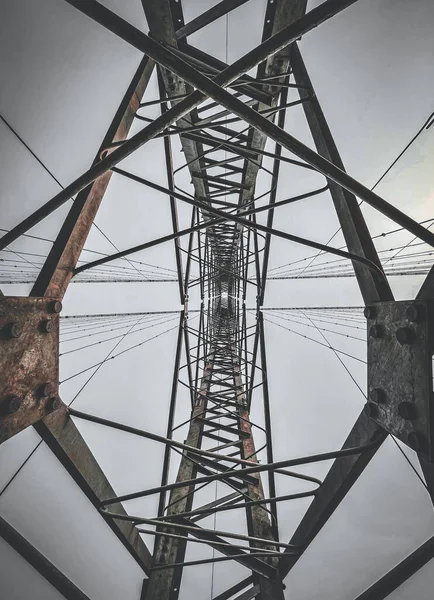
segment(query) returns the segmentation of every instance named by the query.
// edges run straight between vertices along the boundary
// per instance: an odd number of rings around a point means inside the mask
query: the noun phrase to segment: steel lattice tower
[[[390,433],[417,451],[430,495],[434,497],[431,402],[433,335],[433,271],[429,272],[416,300],[396,303],[359,205],[358,197],[430,246],[434,246],[434,234],[346,173],[296,41],[357,0],[328,0],[306,13],[306,0],[267,0],[261,44],[230,66],[188,43],[188,37],[248,0],[223,0],[186,25],[180,0],[141,0],[150,32],[146,35],[94,0],[65,1],[142,52],[144,56],[89,170],[8,233],[0,241],[2,251],[77,193],[75,200],[39,273],[28,298],[1,297],[0,315],[2,330],[2,368],[7,374],[2,385],[0,427],[2,442],[32,424],[146,573],[141,600],[178,600],[185,567],[234,560],[245,569],[245,577],[213,600],[284,600],[284,578],[330,517]],[[341,449],[314,456],[274,461],[268,384],[264,306],[271,239],[275,236],[351,261],[364,302],[368,329],[368,401]],[[166,437],[71,409],[60,400],[58,382],[58,336],[61,301],[72,278],[84,281],[96,268],[167,241],[174,242],[181,306]],[[77,266],[84,244],[113,173],[169,196],[173,234]],[[117,496],[70,417],[83,419],[159,442],[165,445],[161,486]],[[274,227],[274,209],[322,193],[330,193],[347,247],[339,249],[287,233]],[[159,185],[115,165],[155,137],[163,137],[168,186]],[[67,598],[84,599],[84,595],[3,520],[0,533],[52,582]],[[431,540],[363,594],[363,600],[383,598],[433,556],[434,545]],[[279,170],[284,163],[323,174],[326,185],[300,196],[277,200]],[[309,496],[314,499],[289,542],[280,539],[277,504]],[[316,148],[316,152],[285,131],[285,114],[293,106],[301,106]],[[236,511],[245,526],[246,534],[202,526],[201,519]],[[171,139],[179,138],[193,189],[183,191],[176,183]],[[158,512],[156,516],[130,515],[124,507],[129,500],[158,495]],[[333,465],[323,481],[292,471],[291,467],[334,458]],[[279,496],[276,491],[275,474],[303,480],[310,488],[305,492]],[[175,422],[179,382],[187,388],[192,409],[187,423]],[[186,557],[189,544],[203,544],[214,551],[212,558],[189,561]],[[179,230],[177,208],[179,201],[191,206],[191,227]],[[217,481],[215,499],[200,506],[196,501],[199,489]],[[250,417],[252,399],[261,395],[264,428]],[[257,178],[262,169],[271,176],[271,188],[258,197]],[[159,99],[147,98],[147,87],[153,71],[158,77]],[[156,537],[152,557],[141,536],[143,531]],[[143,108],[161,106],[161,115],[154,120],[144,116]],[[128,137],[135,118],[146,123],[139,133]],[[176,431],[187,425],[187,439],[179,441]],[[178,461],[176,479],[170,475],[175,453]],[[297,90],[298,100],[289,103],[288,91]],[[266,439],[263,448],[255,441],[259,432]],[[255,217],[263,211],[267,216],[266,226]],[[272,159],[272,170],[265,169],[263,158]],[[184,235],[189,240],[186,252],[179,242]],[[395,376],[385,357],[392,357]],[[266,149],[267,140],[275,143],[272,151]],[[257,305],[247,306],[252,293]],[[263,450],[267,462],[257,460]],[[190,316],[199,318],[196,328]],[[246,74],[257,67],[256,76]]]

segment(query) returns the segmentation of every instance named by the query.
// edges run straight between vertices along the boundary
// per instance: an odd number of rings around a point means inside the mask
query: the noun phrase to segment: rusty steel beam
[[[108,171],[79,193],[73,204],[31,291],[31,296],[41,296],[59,299],[64,295],[111,177],[112,172]],[[95,507],[103,500],[113,494],[113,489],[78,430],[66,412],[62,410],[35,424],[37,431]],[[142,60],[124,96],[100,147],[93,164],[98,164],[102,152],[109,151],[111,146],[126,139],[133,123],[135,115],[147,86],[154,67],[154,62],[145,56]],[[151,563],[151,557],[144,542],[130,524],[108,520],[108,524],[139,565],[148,573]]]
[[[65,220],[31,291],[30,295],[52,297],[62,299],[65,293],[103,198],[111,177],[111,171],[107,171],[98,178],[91,184],[79,192]],[[110,125],[94,160],[93,166],[100,162],[102,153],[109,150],[112,145],[126,140],[155,65],[146,55],[142,60],[130,84]]]
[[[0,517],[0,536],[54,587],[66,600],[91,600],[87,596],[51,562],[31,544],[14,528],[5,520]],[[4,592],[8,591],[4,588]]]
[[[38,432],[93,504],[98,507],[100,502],[113,494],[113,490],[85,442],[64,408],[57,410],[50,416],[51,411],[58,407],[58,334],[57,329],[43,335],[43,345],[38,341],[38,352],[32,354],[38,362],[25,377],[17,363],[17,353],[30,352],[32,347],[28,336],[10,342],[18,347],[16,353],[7,352],[6,359],[14,360],[14,369],[8,372],[19,374],[19,390],[11,390],[11,378],[3,379],[7,389],[3,390],[7,397],[1,406],[7,414],[0,418],[4,439],[33,423]],[[31,298],[18,300],[37,306],[42,304],[47,316],[37,314],[36,333],[40,332],[39,322],[55,322],[57,314],[61,307],[59,300],[63,297],[110,179],[112,172],[107,172],[90,186],[82,190],[77,197],[40,272],[31,292]],[[126,139],[153,69],[153,62],[146,56],[141,62],[106,134],[93,164],[99,163],[101,153],[113,144]],[[109,525],[145,572],[149,571],[151,558],[145,544],[131,525],[109,520]],[[31,329],[32,320],[28,309],[26,315],[19,316],[23,324],[23,333]],[[6,319],[10,322],[11,317],[7,309],[12,299],[5,298],[3,305]],[[41,365],[42,360],[54,362],[49,374]],[[40,352],[46,343],[55,340],[48,353]],[[11,399],[15,402],[13,408],[9,407]]]
[[[178,597],[182,575],[182,567],[173,569],[151,572],[145,596],[146,600],[160,600]],[[206,410],[207,402],[207,394],[209,390],[212,370],[213,366],[210,360],[205,366],[200,387],[195,405],[192,412],[190,425],[185,444],[195,448],[200,448],[203,432],[203,424],[196,418]],[[185,556],[187,539],[178,539],[161,536],[156,539],[153,560],[153,565],[162,565],[183,562]],[[176,516],[191,509],[193,499],[190,493],[192,489],[189,485],[172,490],[170,495],[169,506],[166,512],[167,516]],[[195,464],[190,459],[187,454],[183,454],[178,471],[177,481],[191,480],[196,474]],[[162,531],[163,535],[167,528]]]
[[[35,429],[93,505],[98,509],[103,501],[113,496],[114,491],[103,472],[68,413],[67,407],[62,406],[59,410],[35,424]],[[151,556],[145,544],[132,524],[126,521],[107,519],[106,522],[147,575],[151,567]],[[118,506],[115,511],[121,515],[126,514],[122,506]]]
[[[254,463],[258,463],[249,412],[247,405],[247,398],[243,387],[239,362],[234,361],[234,385],[238,391],[236,395],[236,402],[238,409],[239,420],[238,425],[242,434],[241,453],[242,458],[247,459]],[[249,535],[264,538],[270,540],[269,546],[261,545],[255,547],[264,548],[271,551],[279,549],[273,545],[274,536],[272,531],[276,529],[271,522],[269,510],[263,505],[257,504],[246,508],[247,523]],[[282,579],[278,577],[272,582],[267,578],[259,576],[258,581],[260,589],[260,596],[262,600],[284,600],[283,587]],[[264,496],[263,488],[260,476],[258,476],[258,484],[248,484],[248,495],[251,500],[262,500]],[[278,561],[275,559],[269,559],[271,564],[277,568]]]
[[[62,303],[42,298],[12,297],[0,296],[0,444],[6,440],[54,411],[60,407],[59,392],[59,357],[58,353],[59,339],[59,314]]]

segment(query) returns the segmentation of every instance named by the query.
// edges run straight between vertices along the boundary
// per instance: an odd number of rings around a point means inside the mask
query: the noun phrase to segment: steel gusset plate
[[[0,297],[0,444],[6,440],[49,414],[62,405],[58,397],[59,377],[59,314],[62,303],[49,299],[34,297]]]
[[[366,307],[365,312],[367,319],[368,341],[368,402],[364,408],[367,415],[392,434],[416,451],[426,456],[430,461],[434,461],[433,434],[434,421],[432,356],[433,350],[434,303],[430,301],[406,301],[377,303]]]

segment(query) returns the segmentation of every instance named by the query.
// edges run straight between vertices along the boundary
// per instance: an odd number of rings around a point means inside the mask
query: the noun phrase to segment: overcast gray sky
[[[59,0],[0,0],[0,112],[64,186],[88,168],[141,57],[138,52]],[[363,0],[306,36],[300,45],[317,93],[349,173],[371,187],[434,110],[433,44],[434,4],[431,0]],[[388,439],[345,500],[288,577],[286,596],[292,600],[352,599],[434,533],[434,520],[429,496],[396,446]],[[93,600],[139,599],[143,573],[48,449],[41,445],[16,479],[0,497],[0,513]],[[266,322],[275,460],[338,449],[364,404],[364,399],[332,351]],[[78,396],[74,407],[164,435],[175,350],[176,328],[105,365]],[[114,176],[95,222],[117,247],[122,248],[171,232],[168,199]],[[60,189],[15,136],[0,122],[1,228],[9,229]],[[162,447],[79,421],[79,428],[118,494],[159,484]],[[71,284],[64,302],[64,315],[180,309],[177,287],[174,283],[83,284]],[[377,192],[419,221],[433,216],[433,128],[423,134],[380,185]],[[267,307],[362,305],[354,278],[269,281],[265,303]],[[275,224],[278,228],[325,243],[338,228],[330,199],[324,195],[276,211]],[[61,596],[0,539],[2,599],[55,599]],[[228,16],[228,62],[232,62],[259,42],[266,0],[252,0]],[[0,490],[39,441],[31,427],[0,447]],[[123,166],[165,186],[163,145],[156,139],[125,161]],[[322,185],[323,179],[283,165],[278,191],[278,200]],[[208,565],[186,569],[181,600],[210,598],[212,568]],[[434,577],[430,563],[389,598],[431,600]],[[191,43],[225,60],[226,19],[192,36]],[[61,380],[103,359],[110,345],[61,357]],[[272,242],[270,269],[312,255],[308,249],[277,239]],[[279,507],[281,539],[287,541],[310,502],[303,500]],[[102,3],[147,32],[140,0],[106,0]],[[165,244],[134,257],[168,273],[175,268],[173,245]],[[214,566],[214,595],[248,574],[243,568],[226,563]],[[421,284],[421,277],[396,277],[390,280],[397,299],[412,298]],[[34,235],[54,239],[69,203],[31,231]],[[289,110],[285,129],[311,145],[301,109]],[[373,235],[396,228],[393,223],[370,209],[363,209]],[[183,0],[185,22],[215,4],[215,0]],[[331,337],[338,348],[363,359],[366,347],[358,340]],[[46,255],[50,245],[33,239],[19,239],[11,248]],[[85,248],[101,252],[113,252],[113,246],[93,227]],[[61,386],[62,400],[70,403],[89,376],[84,374]],[[167,321],[124,342],[119,350],[177,325]],[[361,387],[365,389],[365,366],[351,359],[342,358]],[[404,232],[378,242],[379,250],[408,243],[413,237]],[[156,499],[131,503],[131,511],[155,515]],[[188,416],[188,396],[181,386],[177,422]],[[3,285],[4,294],[28,294],[29,285]],[[304,468],[303,472],[323,477],[329,462]],[[173,139],[175,167],[183,165],[178,141]],[[300,489],[278,479],[278,494]],[[180,226],[187,226],[190,212],[180,204]],[[252,418],[261,424],[263,417],[258,403],[252,407]],[[152,78],[146,98],[155,99],[158,87]],[[190,179],[181,173],[176,182],[188,191]],[[228,515],[217,522],[218,526],[238,526]],[[265,190],[270,181],[262,175],[257,188]],[[188,559],[198,557],[199,548],[189,551]],[[293,328],[321,340],[315,332]],[[197,297],[193,295],[190,308],[197,308]],[[342,237],[336,236],[335,247],[342,246]],[[418,468],[411,450],[404,450]],[[321,2],[309,1],[308,10]],[[153,538],[144,538],[152,549]],[[132,134],[142,126],[136,121]]]

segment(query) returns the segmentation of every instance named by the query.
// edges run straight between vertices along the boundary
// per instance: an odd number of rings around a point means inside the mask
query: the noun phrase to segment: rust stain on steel
[[[37,295],[62,299],[66,291],[94,220],[111,178],[113,172],[109,171],[97,179],[92,185],[84,189],[80,194],[87,196],[83,207],[61,255],[56,262],[56,266],[49,281],[44,289],[37,289]],[[119,120],[115,118],[100,148],[98,155],[99,157],[104,150],[108,151],[112,144],[126,140],[153,70],[155,63],[149,58],[144,70],[123,114]]]
[[[59,331],[59,314],[61,304],[52,300],[34,297],[0,297],[0,443],[6,440],[54,411],[63,405],[58,397]]]

